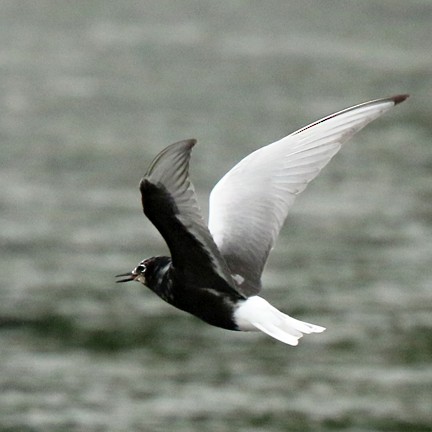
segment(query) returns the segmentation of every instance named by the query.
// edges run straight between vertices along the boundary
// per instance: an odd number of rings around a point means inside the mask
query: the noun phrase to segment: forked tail
[[[326,328],[295,319],[281,312],[261,297],[257,296],[252,296],[243,302],[238,308],[235,313],[236,322],[240,330],[249,331],[259,330],[284,343],[295,346],[298,344],[298,340],[305,334],[316,333],[322,333]]]

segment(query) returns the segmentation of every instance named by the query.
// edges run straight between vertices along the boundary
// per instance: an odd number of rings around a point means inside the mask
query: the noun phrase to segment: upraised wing
[[[405,100],[409,95],[400,95],[394,97],[372,101],[349,108],[331,115],[307,126],[274,143],[259,149],[242,160],[221,179],[214,188],[210,196],[209,228],[220,251],[233,274],[239,276],[235,279],[241,283],[240,288],[248,296],[255,294],[261,289],[261,276],[265,263],[296,196],[304,190],[309,182],[315,178],[323,168],[339,150],[343,144],[370,122],[383,114],[395,105]]]
[[[212,288],[217,290],[229,292],[235,291],[235,284],[225,263],[201,215],[193,186],[190,181],[188,171],[191,151],[196,141],[191,139],[172,144],[159,153],[151,164],[145,176],[140,183],[140,188],[144,213],[159,231],[165,240],[171,253],[172,261],[175,270],[181,272],[189,284],[199,288]]]

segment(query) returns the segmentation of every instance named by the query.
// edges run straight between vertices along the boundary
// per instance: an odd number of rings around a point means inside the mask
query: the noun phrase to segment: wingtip
[[[409,94],[400,94],[402,95],[398,95],[391,97],[391,100],[393,100],[394,104],[397,105],[401,103],[406,100],[409,96]]]
[[[197,141],[198,140],[194,138],[190,138],[190,139],[183,140],[184,143],[190,148],[194,147],[196,145]]]

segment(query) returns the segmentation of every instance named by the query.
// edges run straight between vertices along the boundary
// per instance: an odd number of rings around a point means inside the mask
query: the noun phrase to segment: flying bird
[[[332,114],[248,155],[223,176],[211,192],[208,225],[203,219],[189,175],[189,162],[196,139],[190,139],[177,142],[162,150],[154,159],[140,183],[143,211],[163,237],[172,256],[157,256],[144,259],[130,272],[118,275],[117,282],[138,281],[149,288],[169,304],[189,313],[214,326],[237,331],[261,331],[286,344],[296,345],[303,334],[320,333],[326,328],[293,318],[277,309],[259,295],[262,287],[261,276],[267,259],[295,199],[348,140],[370,122],[406,99],[407,94],[367,102]]]

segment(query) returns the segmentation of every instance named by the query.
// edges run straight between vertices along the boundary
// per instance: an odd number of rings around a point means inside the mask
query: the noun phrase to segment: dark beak
[[[114,277],[126,277],[123,279],[117,280],[116,283],[120,283],[127,282],[135,280],[136,276],[134,273],[130,272],[122,274],[119,274]]]

